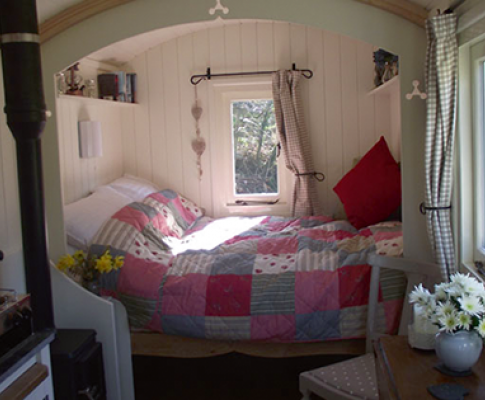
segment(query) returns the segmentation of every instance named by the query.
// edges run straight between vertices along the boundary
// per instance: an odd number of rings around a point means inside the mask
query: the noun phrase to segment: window
[[[214,212],[217,217],[232,214],[258,214],[289,215],[289,205],[287,199],[287,187],[291,186],[292,176],[285,167],[283,157],[278,157],[279,153],[278,138],[271,86],[271,80],[255,78],[250,80],[215,80],[210,83],[209,97],[211,102],[211,150]]]
[[[460,137],[461,157],[461,164],[466,166],[467,161],[470,160],[470,168],[468,172],[468,182],[466,178],[467,170],[460,171],[462,184],[461,194],[462,210],[462,216],[465,220],[460,237],[463,242],[462,246],[463,256],[467,261],[485,261],[485,134],[484,123],[485,111],[484,107],[485,101],[485,41],[470,47],[469,56],[469,85],[464,84],[463,76],[459,76],[461,89],[460,98],[460,135],[467,130],[472,132],[468,141]],[[463,113],[470,109],[471,113],[466,118]],[[467,230],[473,231],[473,237],[469,237]],[[470,241],[470,248],[468,252],[466,241]],[[468,98],[463,92],[468,91]],[[466,104],[469,98],[471,103]],[[468,122],[469,126],[465,126]]]
[[[239,197],[252,196],[279,195],[277,155],[278,157],[278,140],[273,99],[259,99],[257,100],[237,100],[231,102],[232,123],[234,196]]]
[[[485,202],[484,194],[485,182],[485,173],[484,175],[485,165],[484,158],[485,154],[484,125],[483,121],[484,117],[484,96],[485,92],[484,87],[484,62],[481,58],[476,65],[476,76],[478,81],[475,87],[476,92],[474,98],[474,111],[475,115],[474,122],[474,141],[477,145],[475,159],[475,167],[477,183],[475,188],[476,212],[477,217],[476,237],[476,241],[478,253],[475,255],[475,259],[482,259],[485,254],[485,222],[484,218]]]

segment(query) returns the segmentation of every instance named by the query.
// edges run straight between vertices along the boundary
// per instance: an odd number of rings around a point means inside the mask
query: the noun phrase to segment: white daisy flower
[[[449,300],[444,303],[439,303],[439,304],[436,309],[436,311],[439,317],[443,317],[454,314],[456,311],[455,307]]]
[[[459,313],[458,316],[459,326],[466,330],[469,330],[472,323],[472,320],[470,315],[463,313]]]
[[[484,338],[485,338],[485,319],[482,319],[479,323],[479,324],[476,328],[476,329],[480,335]]]
[[[442,326],[441,330],[445,330],[446,332],[451,333],[456,329],[457,329],[459,325],[459,321],[455,313],[451,313],[453,314],[446,315],[440,318],[439,317],[439,322]]]
[[[437,287],[434,294],[436,302],[443,302],[447,300],[448,299],[448,295],[444,288],[439,288]]]
[[[458,299],[459,302],[461,307],[464,312],[470,315],[477,315],[485,312],[485,310],[482,304],[481,303],[480,298],[476,296],[465,296]]]
[[[456,297],[462,295],[464,291],[464,286],[462,286],[461,282],[452,282],[446,287],[445,292],[446,292],[448,296],[452,296]]]
[[[466,282],[468,281],[470,277],[469,274],[467,274],[455,273],[455,274],[451,276],[451,283],[459,285],[463,287],[464,287]]]
[[[419,286],[415,286],[415,289],[410,293],[409,298],[409,302],[412,303],[417,303],[422,306],[425,306],[428,302],[429,298],[431,294],[430,293],[427,289],[423,288],[422,284],[419,284]]]
[[[435,291],[445,291],[449,288],[450,284],[446,282],[444,282],[437,285],[435,285]]]
[[[424,311],[425,315],[429,318],[436,313],[437,307],[437,306],[435,301],[429,301],[427,305],[425,306],[424,307]]]
[[[471,277],[467,279],[466,279],[464,283],[464,291],[468,293],[476,295],[481,294],[484,292],[484,288],[483,284],[479,282],[475,279]]]

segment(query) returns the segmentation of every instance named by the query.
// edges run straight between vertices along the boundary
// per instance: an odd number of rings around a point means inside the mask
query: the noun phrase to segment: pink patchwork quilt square
[[[298,248],[298,239],[295,237],[282,237],[280,238],[265,238],[258,240],[258,245],[257,250],[258,254],[293,254],[297,252]]]
[[[246,316],[250,315],[251,299],[252,275],[219,275],[209,277],[207,288],[207,293],[206,316]]]
[[[117,290],[122,293],[128,295],[151,299],[155,299],[158,298],[159,289],[163,278],[168,269],[168,267],[160,263],[146,260],[135,257],[129,254],[127,254],[125,258],[125,263],[123,267],[120,271],[120,275],[118,279],[118,285]]]
[[[367,265],[354,265],[350,266],[345,266],[338,269],[339,277],[339,295],[341,308],[359,306],[368,304],[371,266]]]
[[[296,330],[295,315],[260,315],[251,317],[251,340],[271,340],[275,342],[287,342],[294,341],[295,339]]]
[[[126,223],[132,226],[141,232],[144,228],[149,222],[148,216],[142,212],[131,207],[127,206],[128,207],[124,207],[115,214],[114,214],[112,218]]]
[[[171,202],[178,211],[180,215],[189,226],[196,220],[198,215],[200,215],[200,209],[192,203],[189,202],[184,199],[177,198]]]
[[[162,292],[162,315],[168,315],[205,316],[206,293],[209,275],[200,274],[189,274],[182,276],[168,275],[163,285]]]
[[[166,204],[170,203],[171,199],[166,197],[162,194],[158,192],[148,195],[150,196],[147,196],[154,199],[157,201],[162,204]]]
[[[339,297],[339,278],[338,271],[313,271],[309,272],[297,272],[295,275],[295,310],[297,314],[306,314],[318,311],[336,310],[340,309]]]
[[[333,242],[342,240],[350,238],[356,235],[354,233],[343,230],[330,230],[330,231],[319,229],[306,229],[300,231],[300,235],[303,236],[308,237],[314,240],[318,240],[326,242]]]

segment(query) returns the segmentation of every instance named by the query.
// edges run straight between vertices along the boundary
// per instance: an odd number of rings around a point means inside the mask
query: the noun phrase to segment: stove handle
[[[3,251],[0,250],[0,260],[1,262],[4,258],[4,254]]]

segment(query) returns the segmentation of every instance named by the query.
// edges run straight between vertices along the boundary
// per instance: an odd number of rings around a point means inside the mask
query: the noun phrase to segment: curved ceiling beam
[[[39,32],[40,34],[40,43],[42,44],[67,29],[95,15],[113,8],[130,2],[135,0],[85,0],[62,11],[40,24]]]
[[[40,25],[40,42],[43,43],[74,25],[95,15],[120,5],[128,3],[135,0],[85,0],[60,12],[47,20]],[[424,26],[428,13],[425,9],[413,3],[400,0],[354,0],[356,1],[376,7],[399,16],[412,22],[424,28]]]

